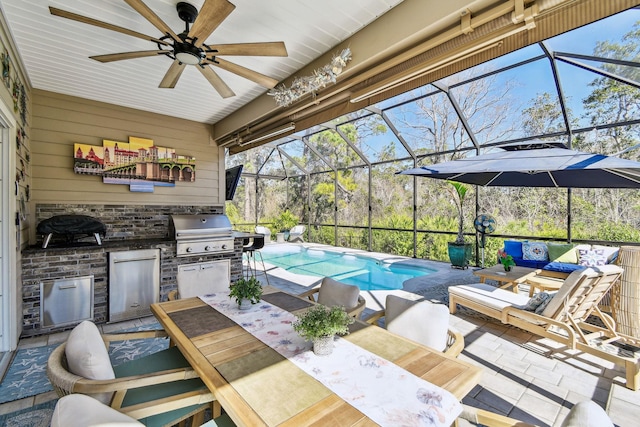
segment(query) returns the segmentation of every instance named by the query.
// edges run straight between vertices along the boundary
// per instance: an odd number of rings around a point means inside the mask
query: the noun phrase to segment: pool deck
[[[624,387],[624,371],[609,362],[587,355],[577,356],[566,350],[559,349],[555,343],[487,318],[469,310],[460,310],[450,319],[451,325],[465,335],[465,348],[459,358],[481,367],[484,373],[480,383],[462,401],[467,404],[541,426],[559,426],[571,407],[579,401],[591,399],[604,407],[616,426],[636,426],[640,417],[640,394]],[[361,253],[380,259],[401,261],[436,270],[435,273],[407,281],[403,290],[362,292],[367,302],[366,314],[382,308],[387,294],[392,293],[415,299],[425,298],[440,303],[447,301],[447,286],[478,282],[477,277],[472,274],[476,267],[465,270],[454,269],[447,263],[407,258],[347,249],[332,248],[355,254]],[[320,278],[296,275],[266,264],[269,284],[295,294],[319,285]],[[58,398],[54,391],[0,405],[0,416]],[[61,343],[69,336],[67,332],[21,339],[18,349]],[[106,332],[140,325],[156,320],[151,316],[101,327]],[[323,245],[303,244],[308,247],[329,248]],[[528,294],[528,287],[524,286],[519,291]],[[266,282],[265,275],[257,275],[262,282]]]
[[[574,404],[583,400],[592,400],[603,406],[616,426],[636,426],[640,417],[640,391],[631,391],[624,386],[625,380],[624,371],[610,362],[574,351],[564,350],[555,342],[503,324],[469,310],[459,310],[456,315],[451,316],[450,324],[465,335],[465,348],[459,358],[481,367],[484,372],[480,384],[462,401],[467,404],[485,409],[540,426],[560,426],[564,418]],[[385,291],[362,291],[368,305],[364,315],[383,308],[387,293],[393,293],[415,299],[425,298],[435,302],[447,302],[447,286],[478,282],[478,278],[473,275],[474,267],[464,270],[451,268],[449,263],[407,258],[314,244],[302,244],[307,247],[324,248],[355,254],[361,254],[388,261],[400,261],[436,270],[436,272],[407,281],[403,290]],[[266,263],[269,283],[288,292],[297,293],[319,285],[320,279],[316,277],[295,275]],[[528,295],[528,286],[520,286],[520,292]],[[264,282],[264,276],[257,276]]]

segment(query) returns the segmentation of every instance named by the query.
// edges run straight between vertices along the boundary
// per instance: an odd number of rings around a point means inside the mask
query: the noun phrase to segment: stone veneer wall
[[[176,258],[176,246],[173,236],[169,236],[169,215],[178,214],[222,213],[222,206],[204,207],[174,206],[90,205],[38,205],[36,208],[38,221],[60,214],[84,214],[100,219],[107,227],[107,235],[102,246],[84,243],[65,247],[49,247],[42,250],[41,243],[23,250],[22,257],[23,324],[23,336],[32,336],[71,328],[73,325],[42,329],[40,315],[40,285],[42,281],[49,280],[94,275],[94,322],[105,323],[108,319],[108,252],[141,249],[160,248],[160,301],[165,301],[169,292],[177,287],[176,281],[178,265],[224,259],[231,259],[231,280],[235,281],[242,276],[242,239],[235,239],[234,253]]]
[[[79,204],[75,205],[63,204],[37,204],[35,220],[36,224],[55,215],[74,214],[88,215],[101,221],[106,225],[107,231],[104,240],[147,239],[155,239],[174,238],[169,235],[169,227],[170,215],[193,214],[223,214],[223,206],[189,206],[135,205],[91,205]],[[42,243],[42,236],[38,236],[38,242]],[[85,240],[93,241],[93,236]]]

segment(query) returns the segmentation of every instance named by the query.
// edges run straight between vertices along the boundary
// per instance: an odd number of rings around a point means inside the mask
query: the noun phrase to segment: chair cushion
[[[555,262],[551,262],[547,264],[542,268],[543,270],[552,271],[566,273],[570,274],[572,272],[576,270],[582,269],[585,267],[575,263]]]
[[[547,245],[542,242],[525,242],[522,244],[523,260],[529,260],[544,261],[549,259]]]
[[[574,405],[565,419],[560,427],[613,427],[614,425],[604,410],[595,402],[589,400],[580,402]]]
[[[111,364],[107,349],[99,331],[95,324],[90,321],[83,321],[72,330],[67,340],[65,348],[65,354],[67,361],[69,371],[74,374],[88,379],[99,380],[115,379],[115,374]],[[112,393],[101,393],[101,394],[92,395],[102,403],[109,404],[111,399]]]
[[[578,260],[577,254],[575,250],[575,245],[570,243],[564,244],[548,243],[547,246],[548,250],[549,260],[561,263],[568,263],[577,264]]]
[[[329,307],[338,306],[343,306],[347,311],[357,305],[360,290],[357,286],[344,284],[326,276],[322,281],[318,296],[318,303]]]
[[[67,340],[65,351],[69,370],[73,373],[84,378],[97,380],[114,379],[115,375],[110,361],[107,349],[98,329],[94,323],[89,321],[83,321],[72,330]]]
[[[447,340],[447,332],[449,325],[449,310],[445,305],[439,304],[434,304],[428,301],[413,301],[393,295],[387,295],[386,300],[385,317],[386,327],[388,331],[420,343],[431,348],[441,351],[446,350]]]
[[[70,394],[60,398],[56,404],[51,420],[51,427],[83,427],[92,426],[135,427],[144,425],[136,420],[106,405],[91,397],[80,394]]]
[[[551,318],[555,318],[563,304],[565,299],[571,292],[575,286],[576,286],[583,275],[592,275],[597,273],[592,268],[587,268],[574,271],[566,278],[563,284],[542,313],[543,316]]]

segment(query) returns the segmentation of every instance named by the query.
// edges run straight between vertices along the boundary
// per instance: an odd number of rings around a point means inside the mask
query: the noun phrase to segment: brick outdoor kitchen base
[[[43,329],[40,314],[41,297],[40,286],[42,281],[94,275],[94,320],[97,324],[108,322],[108,306],[109,252],[142,249],[160,249],[160,301],[166,300],[168,293],[177,287],[176,280],[178,265],[198,262],[231,259],[231,280],[235,281],[242,276],[242,238],[234,239],[234,253],[219,254],[185,258],[176,258],[176,243],[173,236],[169,235],[170,215],[199,214],[221,214],[224,209],[220,206],[160,206],[90,205],[37,205],[37,222],[55,215],[70,214],[79,214],[92,216],[100,220],[108,227],[102,246],[98,246],[91,237],[85,241],[68,244],[56,245],[55,240],[45,250],[41,246],[42,236],[39,236],[39,244],[25,249],[22,253],[22,266],[23,336],[33,336],[72,328],[74,324]]]

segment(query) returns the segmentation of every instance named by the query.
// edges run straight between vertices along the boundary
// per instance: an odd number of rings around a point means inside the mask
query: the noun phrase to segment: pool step
[[[354,270],[349,272],[336,275],[332,277],[334,279],[338,281],[342,280],[361,275],[369,275],[370,273],[368,270],[364,269],[360,269],[358,270]]]

